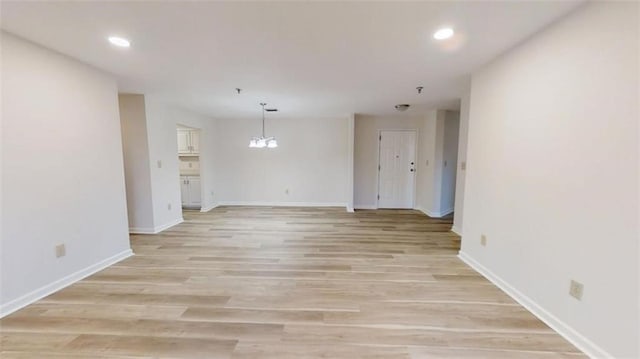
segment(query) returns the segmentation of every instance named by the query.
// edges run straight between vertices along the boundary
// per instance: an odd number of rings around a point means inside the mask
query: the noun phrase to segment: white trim
[[[452,225],[451,231],[459,236],[463,237],[462,236],[462,230],[458,228],[454,225],[453,227]]]
[[[129,227],[129,233],[132,234],[154,234],[156,233],[153,228],[143,227]]]
[[[0,306],[0,318],[8,315],[53,293],[58,291],[97,272],[114,264],[133,255],[132,249],[128,249],[117,254],[62,278],[35,290]]]
[[[445,216],[454,212],[453,208],[444,211],[438,212],[434,212],[417,207],[413,209],[415,209],[420,211],[426,215],[432,218],[440,218]]]
[[[354,213],[354,208],[349,205],[346,206],[346,211],[349,213]]]
[[[218,203],[214,203],[209,206],[201,208],[200,212],[207,212],[217,207],[218,207]]]
[[[454,208],[453,207],[448,209],[447,209],[443,211],[440,211],[439,213],[439,217],[442,217],[450,214],[454,212]]]
[[[184,221],[183,217],[181,217],[171,222],[167,223],[163,225],[154,227],[154,233],[158,233],[172,227],[181,223]]]
[[[460,251],[458,257],[468,265],[486,278],[521,305],[559,334],[591,358],[614,358],[614,356],[608,353],[603,349],[588,339],[542,307],[533,300],[522,293],[491,271],[464,252]]]
[[[129,227],[129,234],[156,234],[167,229],[179,224],[185,220],[181,217],[173,221],[160,226],[157,226],[152,228],[144,227]]]
[[[376,205],[356,205],[358,204],[354,205],[354,209],[364,209],[373,210],[378,209]]]
[[[256,201],[222,201],[218,203],[218,206],[259,206],[282,207],[347,207],[347,203],[325,202],[278,202]]]

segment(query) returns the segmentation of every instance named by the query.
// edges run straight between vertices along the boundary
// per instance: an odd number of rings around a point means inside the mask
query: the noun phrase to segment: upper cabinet
[[[178,151],[180,155],[199,155],[199,130],[194,130],[178,128],[177,133]]]

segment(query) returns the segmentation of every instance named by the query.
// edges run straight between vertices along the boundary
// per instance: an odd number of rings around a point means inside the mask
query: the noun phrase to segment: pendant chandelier
[[[277,141],[276,141],[275,137],[265,137],[265,109],[266,103],[259,103],[262,107],[262,136],[258,137],[252,137],[249,144],[249,148],[274,148],[278,147]]]

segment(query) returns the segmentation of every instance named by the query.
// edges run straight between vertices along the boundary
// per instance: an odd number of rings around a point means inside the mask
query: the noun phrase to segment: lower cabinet
[[[197,208],[201,207],[201,191],[200,176],[180,176],[181,186],[181,194],[182,206],[186,208]]]

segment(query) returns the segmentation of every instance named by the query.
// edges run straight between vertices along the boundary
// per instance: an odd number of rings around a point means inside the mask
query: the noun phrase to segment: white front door
[[[413,208],[414,204],[414,190],[416,161],[415,157],[416,135],[415,131],[389,131],[385,130],[380,132],[379,145],[379,170],[378,203],[378,208]]]

